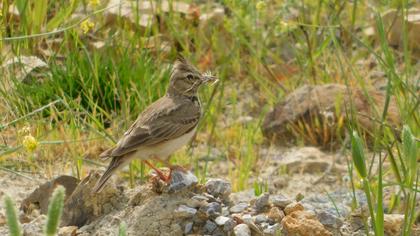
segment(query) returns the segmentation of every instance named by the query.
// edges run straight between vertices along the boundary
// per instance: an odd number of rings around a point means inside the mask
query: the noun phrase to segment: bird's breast
[[[177,138],[169,140],[152,146],[146,146],[141,148],[136,151],[136,156],[138,156],[138,158],[145,159],[149,159],[152,157],[156,157],[165,161],[168,157],[170,155],[188,143],[196,132],[197,127],[194,128],[194,129],[187,133]]]

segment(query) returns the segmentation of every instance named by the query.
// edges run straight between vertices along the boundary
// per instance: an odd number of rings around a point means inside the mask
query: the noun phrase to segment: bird
[[[169,164],[169,159],[170,155],[189,142],[196,132],[198,124],[202,116],[202,109],[198,94],[199,89],[202,85],[215,83],[219,80],[209,72],[202,73],[187,61],[182,55],[178,55],[171,70],[169,83],[165,95],[151,104],[143,111],[119,140],[116,145],[108,149],[98,156],[104,160],[111,159],[107,168],[98,181],[93,189],[93,192],[100,192],[104,187],[108,179],[118,170],[125,166],[133,159],[139,159],[155,171],[160,179],[168,183],[170,182],[172,170],[179,169],[186,171],[183,167]],[[160,162],[169,167],[170,173],[166,176],[150,162],[151,160]]]

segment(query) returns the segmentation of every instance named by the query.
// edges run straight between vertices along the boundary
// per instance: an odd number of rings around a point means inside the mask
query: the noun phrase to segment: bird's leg
[[[163,180],[168,184],[169,184],[171,180],[172,176],[172,174],[173,170],[177,170],[181,171],[185,173],[189,171],[185,168],[181,166],[177,165],[173,165],[167,160],[162,160],[158,158],[154,158],[154,160],[155,160],[162,163],[166,166],[169,167],[169,174],[166,179],[167,180]]]
[[[161,171],[149,162],[147,160],[143,160],[143,162],[155,171],[159,177],[161,179],[165,182],[169,182],[170,180],[170,174],[169,176],[165,176]]]

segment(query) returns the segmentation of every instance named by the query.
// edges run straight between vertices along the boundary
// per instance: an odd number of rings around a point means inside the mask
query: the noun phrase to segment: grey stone
[[[226,225],[224,224],[231,218],[223,216],[219,216],[215,219],[215,223],[220,226]]]
[[[234,227],[234,232],[235,236],[251,236],[251,231],[249,227],[247,226],[249,225],[243,224],[238,224],[238,225]]]
[[[242,216],[242,220],[246,223],[248,224],[253,222],[253,219],[251,215],[250,214],[246,214]]]
[[[208,198],[202,195],[198,195],[191,197],[186,203],[189,207],[198,208],[206,205],[209,203],[206,201],[210,200]]]
[[[205,226],[204,224],[204,229],[205,233],[213,233],[217,227],[217,224],[209,220],[207,220]]]
[[[275,223],[277,224],[266,226],[268,227],[263,230],[264,235],[278,235],[282,228],[280,224],[279,223]]]
[[[224,216],[229,216],[230,212],[229,213],[229,208],[225,206],[223,207],[222,208],[222,213],[220,213]]]
[[[203,195],[204,196],[208,198],[209,199],[208,202],[218,202],[218,201],[213,195],[209,194],[206,192],[204,192]]]
[[[184,230],[184,234],[188,234],[192,232],[193,226],[193,222],[188,222],[185,226]]]
[[[174,212],[175,216],[183,218],[193,217],[197,212],[198,211],[194,208],[189,207],[185,205],[180,205]]]
[[[316,214],[319,220],[324,226],[335,229],[339,229],[343,224],[343,221],[338,217],[326,211],[319,211],[321,212],[317,212]]]
[[[265,210],[265,208],[269,206],[269,199],[270,195],[268,193],[264,193],[264,194],[258,197],[255,202],[255,207],[257,211],[257,212],[261,212]]]
[[[190,187],[195,186],[198,182],[198,181],[197,177],[190,172],[189,171],[185,172],[180,170],[173,170],[171,174],[171,181],[169,186],[168,187],[168,192],[171,193],[179,192],[179,191],[190,188]]]
[[[220,203],[216,202],[212,202],[205,206],[200,208],[200,211],[205,213],[206,215],[207,216],[211,218],[215,218],[219,216],[221,214],[222,208]]]
[[[282,209],[283,209],[293,201],[283,195],[279,194],[280,195],[275,195],[270,197],[270,199],[274,206],[276,206]]]
[[[238,213],[242,212],[248,207],[248,203],[240,202],[242,203],[239,203],[235,205],[229,209],[231,213]]]
[[[228,232],[232,231],[236,225],[236,221],[231,218],[228,218],[230,219],[226,222],[225,223],[223,227],[223,231]]]
[[[211,179],[205,184],[207,192],[215,197],[220,197],[224,199],[228,197],[230,195],[231,191],[231,186],[230,182],[220,179]]]
[[[268,217],[266,215],[260,214],[261,215],[257,215],[255,218],[255,223],[260,224],[264,222],[267,222],[268,221]]]

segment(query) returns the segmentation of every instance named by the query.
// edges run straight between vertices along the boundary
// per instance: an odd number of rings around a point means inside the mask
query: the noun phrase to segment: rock
[[[208,198],[202,195],[195,195],[187,202],[187,206],[195,208],[199,208],[207,205],[209,203],[206,201],[210,200]]]
[[[209,217],[214,219],[219,216],[220,216],[222,208],[221,207],[220,203],[214,202],[212,202],[207,205],[202,207],[200,207],[199,211],[205,214],[206,217]]]
[[[221,215],[224,216],[229,216],[230,212],[229,213],[229,208],[227,206],[224,206],[223,208],[222,206],[222,210]]]
[[[66,190],[66,195],[65,200],[72,194],[76,187],[79,182],[78,179],[71,176],[62,175],[56,178],[41,185],[36,189],[26,198],[22,202],[20,208],[22,210],[27,214],[31,213],[35,206],[39,207],[41,213],[46,214],[48,209],[49,199],[54,190],[57,186],[62,185]]]
[[[242,202],[240,203],[239,203],[233,206],[229,209],[231,213],[238,213],[242,212],[248,207],[248,203]]]
[[[211,179],[209,180],[208,180],[205,186],[208,193],[214,196],[215,197],[219,197],[223,199],[227,198],[230,195],[231,191],[231,183],[221,179]]]
[[[255,218],[255,223],[259,224],[264,223],[268,221],[268,217],[266,215],[260,214],[261,215],[257,215]]]
[[[253,222],[253,218],[251,214],[245,214],[241,216],[236,217],[241,220],[238,221],[238,223],[244,223],[248,224]],[[234,215],[236,215],[235,213]]]
[[[217,226],[217,224],[209,220],[207,220],[205,225],[204,226],[204,232],[206,233],[210,233],[210,234],[214,232],[216,230]]]
[[[257,212],[261,212],[265,210],[269,205],[269,199],[270,195],[268,193],[264,193],[264,194],[258,197],[255,202],[255,207],[257,211]]]
[[[193,217],[196,213],[198,211],[194,208],[189,207],[185,205],[180,205],[174,212],[174,213],[176,217],[186,218]]]
[[[269,212],[268,214],[268,218],[272,220],[273,222],[277,222],[280,223],[282,219],[283,219],[285,215],[284,212],[277,207],[272,207]]]
[[[400,214],[385,214],[384,217],[384,230],[387,235],[401,235],[403,225],[404,221],[404,215]]]
[[[91,191],[100,177],[99,172],[91,172],[87,177],[82,180],[65,202],[63,212],[61,223],[62,226],[76,226],[80,227],[91,222],[101,215],[108,213],[113,209],[121,207],[121,203],[124,202],[123,197],[122,190],[119,190],[113,186],[111,180],[101,192],[93,194]]]
[[[191,233],[193,228],[193,222],[189,222],[185,225],[184,230],[184,234],[186,235]]]
[[[10,59],[6,61],[0,66],[0,70],[2,71],[5,84],[4,84],[6,91],[14,87],[14,81],[11,79],[14,79],[20,82],[29,83],[29,82],[41,80],[45,78],[49,78],[51,76],[48,65],[44,61],[39,58],[35,56],[21,56],[15,57]]]
[[[158,23],[158,18],[162,19],[162,17],[157,16],[172,11],[178,13],[185,14],[189,14],[190,5],[186,3],[173,1],[168,1],[164,0],[157,3],[153,1],[143,1],[139,2],[138,6],[134,7],[132,1],[126,0],[112,0],[108,2],[108,5],[105,12],[106,25],[114,24],[119,18],[125,21],[129,25],[133,28],[139,30],[143,31],[149,28]]]
[[[236,221],[231,218],[229,218],[229,220],[225,222],[224,226],[223,227],[223,231],[226,232],[231,232],[234,228],[236,225]]]
[[[403,43],[403,22],[401,13],[396,9],[391,9],[382,14],[382,18],[383,22],[387,35],[388,43],[392,46],[398,46],[402,51]],[[409,8],[407,14],[407,18],[406,25],[408,31],[407,36],[408,47],[418,54],[420,50],[420,45],[416,42],[419,42],[420,38],[420,9],[414,8]],[[379,35],[376,36],[379,38]]]
[[[79,229],[75,226],[65,226],[67,227],[63,227],[59,228],[58,236],[76,236],[77,234],[77,229]]]
[[[223,216],[219,216],[215,219],[215,223],[220,226],[226,225],[225,224],[226,222],[230,220],[230,218],[228,217]]]
[[[325,229],[323,225],[321,224],[313,213],[307,211],[301,210],[296,210],[298,211],[293,211],[286,215],[283,219],[281,223],[284,229],[287,233],[287,235],[303,235],[324,236],[332,236],[332,233]]]
[[[338,217],[326,211],[316,211],[316,213],[317,217],[322,224],[328,229],[331,231],[337,232],[338,234],[338,231],[341,227],[343,225],[343,221]]]
[[[303,211],[304,209],[303,205],[300,203],[298,202],[294,202],[286,206],[286,208],[284,210],[285,214],[288,215],[292,213],[292,212],[299,211]]]
[[[344,132],[336,133],[337,128],[343,126],[340,120],[347,122],[345,118],[349,111],[350,107],[344,104],[353,104],[356,122],[361,126],[362,130],[366,130],[367,138],[373,140],[371,134],[377,125],[376,120],[380,118],[369,105],[372,100],[372,104],[377,107],[383,107],[386,101],[384,93],[373,89],[368,89],[369,98],[365,96],[365,92],[358,88],[348,88],[344,85],[338,84],[325,84],[323,85],[306,85],[299,88],[291,93],[281,102],[276,105],[273,110],[266,115],[262,128],[264,136],[270,140],[279,140],[278,144],[285,145],[289,144],[283,140],[291,140],[293,144],[293,137],[296,137],[296,131],[292,130],[288,127],[295,126],[303,120],[311,127],[313,119],[328,122],[329,129],[333,132],[326,136],[321,132],[323,136],[315,137],[308,137],[303,140],[306,144],[328,147],[341,147],[340,143],[334,141],[344,137]],[[401,119],[395,99],[392,97],[390,101],[387,119],[387,123],[397,132],[401,126]],[[336,108],[341,109],[336,112]]]
[[[266,228],[263,230],[264,235],[272,235],[274,236],[281,235],[281,232],[282,228],[280,224],[281,223],[277,223],[273,225],[270,225]]]
[[[173,193],[181,191],[188,188],[193,187],[198,183],[198,181],[197,177],[190,172],[191,171],[184,172],[180,170],[173,170],[171,174],[171,181],[167,189],[168,193]]]
[[[271,201],[273,205],[279,207],[280,209],[284,209],[285,207],[291,203],[293,201],[281,194],[277,194],[279,195],[272,195],[270,198]]]
[[[238,224],[238,225],[234,227],[234,232],[235,236],[251,236],[251,231],[248,226],[249,225],[243,224]]]

